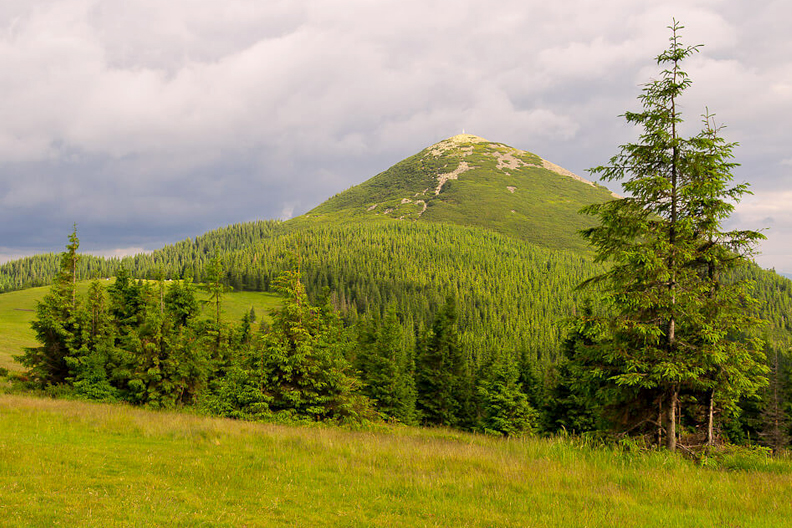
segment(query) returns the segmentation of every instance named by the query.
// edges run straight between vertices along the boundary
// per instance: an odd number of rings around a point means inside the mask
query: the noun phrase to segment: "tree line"
[[[195,407],[209,414],[240,419],[351,421],[384,420],[408,424],[441,425],[502,435],[598,431],[612,426],[602,423],[604,407],[596,394],[601,385],[580,385],[591,376],[575,358],[579,348],[588,338],[576,328],[563,340],[561,360],[543,369],[521,351],[501,347],[477,362],[464,342],[459,300],[450,295],[439,302],[427,326],[419,331],[404,325],[409,318],[392,303],[384,312],[349,318],[334,307],[331,294],[318,294],[312,302],[303,279],[302,261],[297,257],[272,283],[283,296],[283,304],[267,319],[258,320],[257,313],[247,314],[239,321],[222,321],[219,308],[227,291],[222,258],[214,258],[204,271],[205,282],[196,285],[190,278],[169,282],[136,280],[124,269],[108,287],[94,279],[84,296],[77,293],[78,240],[74,232],[61,259],[61,270],[46,297],[38,304],[34,328],[41,346],[27,349],[20,358],[32,385],[93,400],[121,401],[158,408]],[[738,442],[761,438],[768,443],[788,443],[789,363],[782,352],[770,374],[771,382],[762,399],[746,400],[723,423],[721,437]],[[201,316],[197,290],[208,292],[209,316]]]
[[[523,390],[517,366],[498,356],[479,369],[472,364],[461,342],[458,305],[451,296],[440,306],[431,325],[417,336],[407,333],[396,309],[392,306],[381,316],[364,317],[349,325],[326,297],[317,304],[309,300],[298,263],[276,277],[273,285],[283,296],[283,305],[273,312],[271,321],[256,321],[253,313],[236,322],[222,321],[220,308],[226,289],[222,282],[223,264],[218,256],[204,270],[205,282],[197,286],[190,278],[174,282],[134,280],[123,268],[109,287],[94,279],[85,295],[77,293],[79,240],[74,232],[60,261],[60,271],[48,294],[37,306],[34,327],[40,346],[27,349],[18,359],[27,369],[30,383],[90,399],[125,402],[163,408],[191,405],[215,415],[249,419],[361,421],[384,419],[409,424],[437,424],[504,434],[522,433],[537,427],[536,413]],[[198,287],[208,291],[212,317],[201,317],[196,292]]]

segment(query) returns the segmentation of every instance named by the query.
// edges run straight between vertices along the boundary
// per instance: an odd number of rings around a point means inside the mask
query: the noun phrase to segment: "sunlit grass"
[[[0,368],[19,371],[23,368],[13,360],[12,356],[21,354],[24,347],[36,346],[35,334],[29,326],[35,315],[36,301],[42,298],[50,288],[44,287],[42,288],[34,288],[13,292],[0,294]]]
[[[612,449],[580,447],[565,439],[499,439],[439,429],[373,427],[362,432],[329,427],[292,427],[240,422],[117,406],[0,395],[0,517],[2,526],[116,526],[329,526],[783,526],[792,513],[792,464],[784,460],[765,471],[728,471],[700,468],[690,461],[663,453],[627,453]]]

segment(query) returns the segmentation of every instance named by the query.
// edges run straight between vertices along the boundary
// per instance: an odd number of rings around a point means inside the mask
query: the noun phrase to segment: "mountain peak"
[[[436,157],[449,150],[458,148],[463,145],[477,144],[482,143],[490,143],[490,141],[478,136],[462,133],[443,140],[426,149],[433,153]]]
[[[340,219],[371,220],[394,220],[450,223],[485,227],[511,236],[554,248],[585,248],[585,243],[577,234],[577,230],[589,227],[593,221],[577,214],[584,205],[612,199],[608,191],[532,153],[470,134],[463,133],[445,139],[402,161],[367,181],[333,197],[306,215],[315,221]]]
[[[450,141],[456,143],[484,143],[489,141],[481,137],[475,135],[463,133],[451,137],[443,141]]]
[[[525,151],[499,143],[494,143],[484,138],[470,134],[462,133],[443,140],[433,145],[427,149],[436,157],[464,145],[477,144],[492,144],[495,148],[489,154],[499,159],[498,169],[502,170],[511,164],[520,163],[516,158],[526,156],[534,158],[538,162],[541,167],[561,175],[569,177],[594,187],[594,183],[556,164]],[[513,166],[510,168],[517,168]]]

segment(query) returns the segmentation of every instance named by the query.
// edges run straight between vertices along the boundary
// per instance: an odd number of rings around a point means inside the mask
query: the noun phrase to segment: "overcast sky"
[[[190,0],[3,0],[0,4],[0,260],[43,251],[62,251],[74,221],[85,251],[111,255],[151,249],[231,223],[300,215],[331,195],[363,181],[437,141],[464,131],[533,152],[585,177],[587,168],[604,163],[637,134],[617,115],[638,108],[639,87],[658,74],[653,58],[666,48],[672,16],[684,23],[683,42],[706,46],[684,65],[694,82],[683,101],[684,116],[694,133],[705,106],[715,113],[727,139],[738,142],[736,180],[750,182],[754,195],[739,205],[730,225],[748,229],[767,228],[759,264],[792,273],[792,2],[782,1],[709,0],[674,2],[623,0],[536,1],[532,0],[470,1]]]

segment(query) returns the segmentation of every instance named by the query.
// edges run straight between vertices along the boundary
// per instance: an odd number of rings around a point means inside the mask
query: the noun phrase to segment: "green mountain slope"
[[[579,295],[574,288],[598,270],[588,257],[571,251],[550,250],[486,229],[445,224],[391,221],[329,224],[309,226],[276,234],[256,246],[228,254],[226,260],[230,278],[243,284],[260,281],[266,285],[287,266],[291,251],[299,254],[305,283],[314,299],[328,292],[334,305],[352,320],[359,314],[383,314],[387,306],[395,305],[407,329],[417,330],[428,325],[447,295],[455,296],[459,305],[462,338],[468,351],[477,361],[498,350],[527,354],[530,358],[552,360],[564,333],[564,320],[573,314]]]
[[[482,227],[548,248],[586,250],[586,244],[577,234],[578,230],[592,225],[592,220],[577,213],[583,206],[612,199],[612,194],[605,188],[591,183],[534,154],[471,135],[457,135],[425,149],[361,184],[336,195],[294,222],[335,222],[347,220],[363,221],[377,218],[442,223]]]

